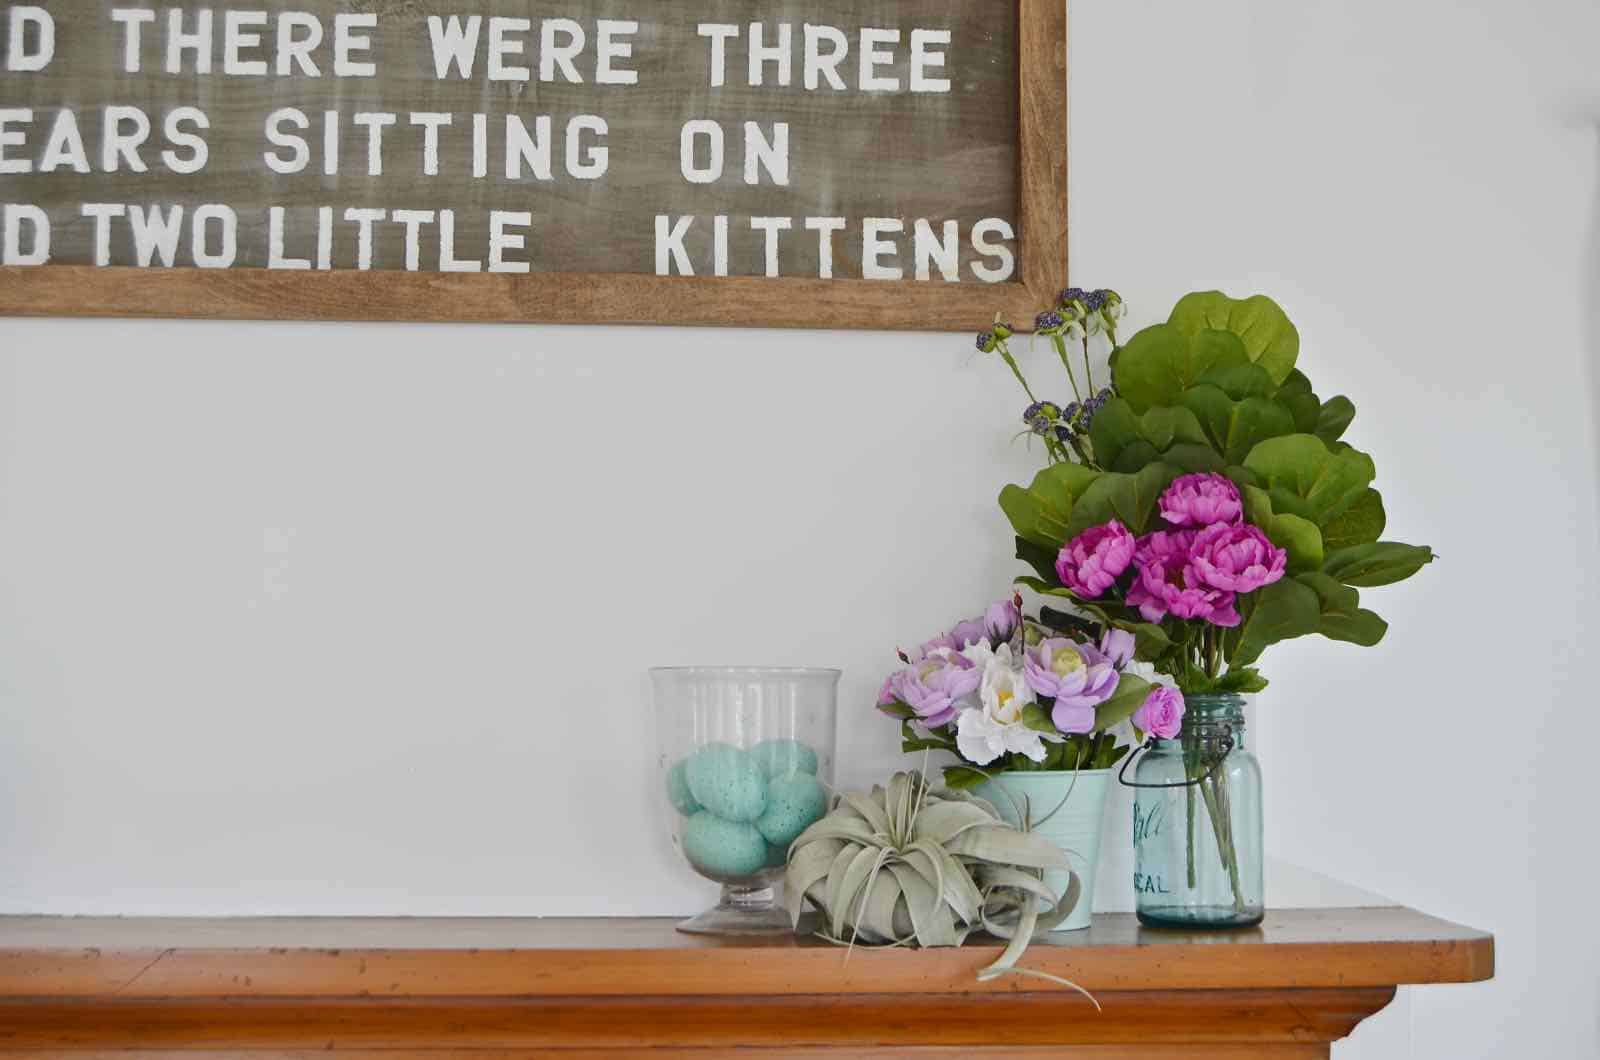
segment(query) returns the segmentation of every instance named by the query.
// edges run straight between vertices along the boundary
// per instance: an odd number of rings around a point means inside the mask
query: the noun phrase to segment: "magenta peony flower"
[[[1063,547],[1056,561],[1056,570],[1062,584],[1084,599],[1098,599],[1128,568],[1133,561],[1137,545],[1135,538],[1119,521],[1113,520],[1108,523],[1085,530]]]
[[[986,633],[993,643],[997,644],[1010,640],[1021,621],[1021,613],[1015,597],[994,603],[985,611],[984,622]]]
[[[1128,606],[1137,607],[1148,622],[1159,622],[1170,614],[1182,619],[1199,619],[1224,628],[1236,626],[1242,621],[1236,609],[1234,593],[1205,584],[1191,561],[1191,551],[1198,535],[1195,531],[1157,531],[1140,540],[1136,563],[1138,572],[1127,595]]]
[[[1132,721],[1139,730],[1162,739],[1175,739],[1180,735],[1182,719],[1185,712],[1185,700],[1180,690],[1166,686],[1155,686],[1146,700],[1134,713]]]
[[[1197,473],[1182,476],[1173,481],[1160,498],[1159,509],[1162,517],[1175,527],[1203,528],[1219,523],[1234,524],[1241,522],[1243,513],[1241,496],[1235,484],[1223,475],[1211,473]]]
[[[1134,658],[1137,639],[1133,633],[1115,628],[1108,628],[1102,637],[1099,648],[1108,657],[1114,667],[1121,670]]]
[[[954,719],[960,708],[962,700],[976,692],[982,680],[983,670],[960,653],[941,651],[895,674],[890,680],[896,698],[911,708],[926,727],[936,728]]]
[[[1259,528],[1249,525],[1227,526],[1217,524],[1198,533],[1191,550],[1191,563],[1205,584],[1215,588],[1238,593],[1252,592],[1281,579],[1285,571],[1287,556],[1285,551],[1276,547]]]
[[[1095,726],[1095,708],[1114,694],[1120,682],[1120,674],[1107,656],[1095,647],[1058,637],[1047,639],[1026,650],[1023,658],[1025,681],[1037,696],[1055,699],[1051,720],[1062,733],[1079,734],[1091,732]]]

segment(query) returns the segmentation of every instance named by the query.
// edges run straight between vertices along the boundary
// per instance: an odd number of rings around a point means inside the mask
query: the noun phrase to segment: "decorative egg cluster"
[[[699,871],[715,878],[748,876],[785,864],[789,845],[827,811],[828,795],[817,778],[818,756],[813,749],[795,740],[781,739],[761,742],[747,750],[725,743],[709,743],[672,766],[667,777],[668,797],[675,809],[687,819],[681,840],[686,856]]]

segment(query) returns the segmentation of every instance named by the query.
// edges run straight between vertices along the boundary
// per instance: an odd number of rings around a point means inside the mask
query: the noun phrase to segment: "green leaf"
[[[1233,299],[1218,291],[1191,293],[1178,302],[1169,319],[1169,323],[1183,333],[1191,336],[1208,329],[1229,333],[1239,338],[1249,361],[1261,366],[1275,383],[1282,384],[1293,370],[1299,353],[1298,331],[1278,304],[1261,294],[1241,300]]]
[[[1381,496],[1377,490],[1369,488],[1362,493],[1349,508],[1329,522],[1323,529],[1325,547],[1330,551],[1334,551],[1377,541],[1381,536],[1386,524],[1386,515]]]
[[[1067,538],[1066,530],[1070,516],[1070,508],[1063,510],[1050,506],[1039,496],[1016,485],[1006,485],[1000,493],[999,504],[1019,538],[1044,548],[1059,547]]]
[[[1195,416],[1205,435],[1207,443],[1219,454],[1225,450],[1230,420],[1235,401],[1220,387],[1208,383],[1189,388],[1178,397],[1181,404]]]
[[[1321,403],[1314,394],[1288,396],[1277,396],[1273,400],[1288,412],[1294,424],[1295,432],[1303,434],[1314,434],[1320,422]]]
[[[1376,542],[1342,549],[1329,555],[1322,569],[1330,576],[1347,585],[1361,587],[1377,587],[1392,584],[1409,578],[1437,557],[1431,548],[1392,542]]]
[[[1313,395],[1313,387],[1309,378],[1302,372],[1296,369],[1285,378],[1277,390],[1275,396],[1282,399],[1309,395]]]
[[[1240,463],[1261,441],[1295,433],[1296,427],[1291,413],[1278,402],[1259,397],[1248,397],[1237,402],[1219,387],[1207,384],[1189,389],[1181,398],[1186,408],[1193,413],[1204,430],[1208,443],[1231,464]]]
[[[902,723],[902,753],[908,753],[929,750],[944,750],[953,751],[957,749],[954,739],[947,735],[931,733],[925,737],[916,731],[909,719]]]
[[[1041,706],[1036,703],[1025,705],[1022,712],[1022,720],[1025,727],[1033,731],[1055,734],[1057,730],[1048,712]]]
[[[1226,460],[1208,443],[1200,445],[1179,443],[1160,455],[1163,462],[1183,473],[1208,472],[1222,472],[1226,466]]]
[[[1135,675],[1125,672],[1120,677],[1117,689],[1111,697],[1096,707],[1096,732],[1103,732],[1130,718],[1149,696],[1151,688],[1150,683]]]
[[[1206,444],[1207,439],[1193,413],[1186,408],[1161,406],[1148,409],[1142,416],[1135,413],[1131,404],[1122,398],[1113,398],[1096,413],[1091,428],[1090,438],[1096,459],[1104,466],[1120,472],[1136,472],[1176,444]]]
[[[1360,608],[1358,592],[1325,573],[1313,572],[1297,576],[1296,580],[1312,589],[1318,595],[1321,611],[1318,631],[1327,638],[1370,647],[1377,644],[1387,632],[1387,623],[1373,612]]]
[[[1201,385],[1212,385],[1224,391],[1230,399],[1237,401],[1252,397],[1271,397],[1278,388],[1276,383],[1262,366],[1252,363],[1232,365],[1210,369],[1199,376],[1197,383]]]
[[[1292,372],[1273,396],[1275,401],[1283,405],[1292,415],[1298,433],[1314,433],[1320,421],[1322,403],[1315,393],[1308,377],[1297,370]]]
[[[1247,485],[1242,491],[1248,521],[1262,530],[1273,543],[1287,552],[1290,572],[1321,570],[1324,563],[1324,545],[1321,532],[1311,520],[1289,513],[1278,514],[1274,510],[1271,496],[1265,489]]]
[[[1098,748],[1089,768],[1096,770],[1103,770],[1115,767],[1130,751],[1131,747],[1125,744],[1118,744],[1114,739],[1101,744]]]
[[[1178,474],[1176,470],[1163,464],[1152,464],[1134,474],[1120,473],[1103,473],[1077,499],[1068,528],[1068,539],[1087,529],[1114,520],[1119,520],[1136,536],[1146,533],[1155,516],[1156,506],[1161,494]]]
[[[1255,446],[1244,461],[1245,468],[1255,474],[1272,496],[1275,511],[1289,511],[1312,519],[1320,528],[1348,509],[1369,486],[1375,476],[1375,468],[1370,457],[1354,449],[1347,449],[1336,454],[1320,439],[1311,434],[1296,434],[1266,440]]]
[[[1341,438],[1353,420],[1356,410],[1349,398],[1341,395],[1330,399],[1320,407],[1317,426],[1313,432],[1330,446]]]
[[[947,787],[959,791],[969,791],[978,787],[990,779],[986,773],[972,767],[956,765],[944,767],[943,772],[944,782]]]
[[[1097,623],[1085,618],[1045,606],[1040,608],[1039,619],[1040,623],[1054,631],[1067,633],[1078,639],[1091,639],[1095,637],[1099,628]]]
[[[1133,625],[1131,630],[1135,635],[1135,656],[1139,661],[1154,662],[1167,652],[1172,646],[1171,638],[1160,625],[1146,622]]]
[[[1350,615],[1326,616],[1319,631],[1324,636],[1332,640],[1350,643],[1365,647],[1376,646],[1387,633],[1388,623],[1371,610],[1359,609]]]
[[[1231,668],[1218,681],[1215,688],[1216,692],[1241,694],[1245,695],[1258,693],[1266,689],[1269,683],[1254,667]]]
[[[1058,547],[1045,547],[1020,537],[1015,539],[1016,546],[1015,557],[1025,563],[1047,581],[1052,581],[1056,579],[1055,562],[1060,550]]]
[[[1046,580],[1028,576],[1022,576],[1014,579],[1014,584],[1022,586],[1042,595],[1066,598],[1076,603],[1080,602],[1074,593],[1065,587]]]
[[[1227,637],[1229,666],[1249,666],[1255,662],[1266,648],[1281,641],[1317,633],[1321,620],[1321,606],[1316,592],[1295,579],[1285,578],[1241,599],[1240,610],[1244,622]]]
[[[1224,332],[1187,332],[1168,323],[1141,330],[1120,350],[1113,375],[1117,390],[1139,414],[1154,407],[1177,405],[1177,398],[1205,375],[1248,364],[1250,359],[1241,340]]]
[[[1076,500],[1102,473],[1071,463],[1058,463],[1040,472],[1027,489],[1014,485],[1007,485],[1000,494],[999,503],[1018,536],[1040,547],[1058,549],[1071,535],[1065,532]]]
[[[890,703],[877,705],[877,709],[881,712],[897,719],[906,720],[916,718],[915,712],[910,706],[899,701],[895,701]]]

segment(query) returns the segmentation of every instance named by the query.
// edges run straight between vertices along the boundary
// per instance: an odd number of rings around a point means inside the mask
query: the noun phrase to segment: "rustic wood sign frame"
[[[661,277],[643,274],[538,272],[521,275],[339,270],[310,272],[245,268],[213,270],[56,265],[0,268],[0,315],[176,318],[649,324],[944,331],[981,330],[998,316],[1026,327],[1037,309],[1054,302],[1068,276],[1066,0],[1018,0],[1019,184],[1016,279],[998,284],[742,277]]]

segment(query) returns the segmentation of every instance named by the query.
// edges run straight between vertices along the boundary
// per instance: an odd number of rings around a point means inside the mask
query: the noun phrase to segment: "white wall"
[[[864,780],[896,764],[894,733],[867,706],[892,649],[991,599],[1013,568],[994,492],[1033,463],[1009,438],[1020,403],[1001,367],[975,356],[966,337],[661,330],[1,321],[0,332],[0,726],[0,912],[683,914],[709,892],[673,860],[656,817],[646,665],[728,659],[844,666],[844,779]],[[1256,733],[1269,778],[1268,848],[1281,860],[1498,933],[1500,974],[1492,985],[1417,990],[1338,1051],[1353,1058],[1593,1057],[1600,1048],[1600,972],[1593,914],[1596,587],[1596,352],[1600,353],[1597,10],[1588,2],[1078,0],[1072,14],[1074,279],[1119,287],[1144,323],[1194,286],[1273,293],[1301,326],[1304,363],[1325,393],[1351,392],[1361,410],[1352,437],[1377,455],[1395,536],[1436,544],[1444,560],[1377,602],[1395,630],[1375,652],[1309,641],[1276,651]]]

